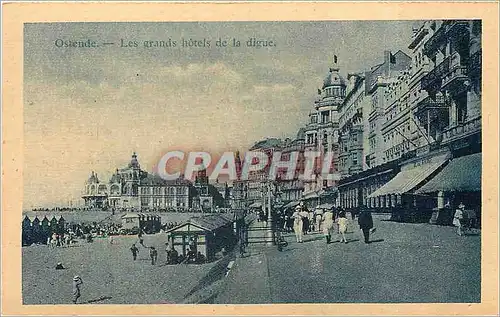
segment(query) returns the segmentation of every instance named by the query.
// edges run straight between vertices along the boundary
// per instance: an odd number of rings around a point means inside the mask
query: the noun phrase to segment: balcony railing
[[[446,72],[442,80],[442,86],[443,88],[451,84],[462,82],[468,79],[467,74],[467,66],[463,64],[463,63],[459,54],[455,52],[453,55],[451,55],[448,62],[449,62],[448,72]]]
[[[472,119],[463,123],[459,123],[458,125],[449,128],[443,131],[443,139],[442,143],[446,143],[451,141],[465,137],[481,131],[481,116],[476,118]]]
[[[438,90],[441,86],[441,82],[443,77],[449,72],[450,68],[450,64],[451,58],[447,56],[447,58],[440,63],[440,64],[427,74],[421,78],[421,85],[422,89],[429,91],[430,90]]]
[[[422,100],[417,104],[417,112],[420,112],[429,109],[441,108],[446,107],[445,104],[445,98],[441,95],[437,95],[434,100],[431,96],[428,96]]]

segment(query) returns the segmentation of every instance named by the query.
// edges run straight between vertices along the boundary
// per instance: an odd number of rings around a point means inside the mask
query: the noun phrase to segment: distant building
[[[278,180],[278,194],[281,201],[284,204],[294,201],[300,200],[304,191],[304,183],[300,176],[304,172],[305,164],[305,158],[304,154],[305,148],[305,128],[300,128],[294,140],[286,139],[281,149],[282,155],[282,160],[286,161],[290,159],[290,153],[295,152],[298,154],[297,163],[295,173],[293,179],[286,179],[283,175],[287,173],[286,169],[278,173],[277,182]]]
[[[215,205],[223,207],[224,199],[214,187],[208,184],[206,173],[197,177],[194,184],[182,178],[169,181],[163,179],[157,175],[142,170],[137,159],[137,155],[134,153],[128,166],[121,169],[117,169],[108,182],[102,182],[94,171],[86,182],[82,198],[84,199],[86,208],[109,208],[113,210],[128,210],[185,211],[192,209],[199,211],[203,210],[211,213]]]

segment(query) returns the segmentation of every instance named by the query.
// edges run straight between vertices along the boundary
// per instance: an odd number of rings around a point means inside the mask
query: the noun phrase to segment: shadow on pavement
[[[373,243],[382,242],[385,240],[383,239],[379,239],[375,240],[372,240],[367,243]]]
[[[350,240],[346,241],[349,243],[353,242],[357,242],[361,240],[359,239],[352,239],[354,240]]]
[[[321,240],[325,240],[325,238],[322,234],[321,236],[317,236],[312,238],[313,239],[308,239],[306,240],[304,236],[304,243],[309,242],[311,242]]]
[[[234,260],[236,257],[234,251],[231,251],[225,256],[217,261],[217,262],[209,271],[198,283],[195,287],[190,290],[184,297],[185,299],[192,295],[196,292],[200,291],[208,286],[221,279],[225,276],[227,267],[230,261]]]

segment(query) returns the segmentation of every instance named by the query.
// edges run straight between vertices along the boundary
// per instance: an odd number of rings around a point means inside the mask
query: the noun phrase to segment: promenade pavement
[[[453,227],[419,224],[399,223],[388,221],[388,215],[374,215],[374,224],[377,229],[375,234],[371,236],[372,243],[365,244],[356,222],[350,221],[348,237],[349,243],[341,244],[337,235],[333,236],[333,243],[327,245],[323,236],[319,233],[305,236],[304,243],[296,243],[293,234],[287,234],[288,247],[280,253],[276,247],[263,244],[249,244],[247,257],[237,259],[214,303],[227,304],[287,303],[400,303],[437,302],[480,302],[481,254],[481,239],[479,234],[460,237],[456,235]],[[254,223],[252,228],[261,227],[263,223]],[[250,234],[263,234],[257,230]]]

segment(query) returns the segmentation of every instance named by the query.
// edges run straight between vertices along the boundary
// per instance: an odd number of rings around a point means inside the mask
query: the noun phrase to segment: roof
[[[267,138],[267,139],[256,142],[250,149],[251,150],[257,149],[272,148],[278,147],[282,145],[283,141],[277,138]]]
[[[182,224],[165,232],[171,232],[176,230],[189,224],[197,227],[203,230],[208,231],[213,231],[230,223],[234,220],[234,214],[230,213],[224,214],[212,214],[194,217],[191,218]]]
[[[482,153],[477,153],[475,154],[469,155],[453,159],[446,167],[429,182],[416,191],[416,193],[428,193],[440,191],[456,191],[461,192],[465,191],[469,192],[480,191],[481,187],[482,159]]]
[[[97,173],[94,173],[94,171],[92,171],[91,175],[87,181],[88,184],[99,183],[99,180],[97,176]]]
[[[146,173],[145,172],[146,176],[140,180],[140,185],[160,186],[175,185],[187,185],[191,184],[189,181],[184,179],[166,180],[162,178],[158,175],[156,174]]]
[[[301,127],[298,131],[296,137],[297,140],[304,140],[305,138],[305,128]]]
[[[120,216],[122,215],[118,214],[112,215],[112,212],[106,212],[98,210],[92,211],[82,211],[75,210],[71,211],[29,211],[23,212],[23,220],[26,215],[33,221],[37,216],[40,222],[46,217],[49,222],[54,216],[59,220],[61,216],[66,223],[92,223],[94,222],[99,223],[111,221],[112,222],[121,223]]]
[[[155,185],[162,186],[166,185],[166,181],[159,176],[154,174],[147,173],[146,177],[145,177],[140,180],[140,184],[143,185]]]
[[[345,79],[340,75],[337,68],[331,68],[329,73],[327,76],[324,80],[323,87],[322,86],[323,89],[327,87],[334,86],[344,86],[345,88],[346,84]]]

